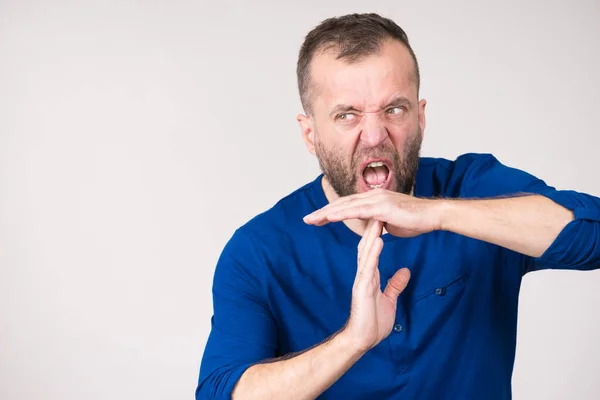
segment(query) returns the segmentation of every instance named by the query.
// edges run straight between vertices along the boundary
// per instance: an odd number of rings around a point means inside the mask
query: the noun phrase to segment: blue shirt
[[[453,161],[435,158],[421,158],[414,193],[416,197],[482,198],[529,193],[541,194],[574,211],[575,216],[541,257],[532,258],[492,244],[445,231],[437,231],[412,238],[400,238],[384,233],[384,245],[379,263],[382,287],[401,266],[411,269],[411,280],[399,298],[395,325],[390,335],[366,354],[318,399],[488,399],[511,399],[511,381],[515,352],[519,288],[523,275],[531,271],[553,268],[586,270],[600,267],[600,199],[578,192],[556,190],[528,173],[505,166],[492,156],[485,154],[465,154]],[[349,315],[352,287],[356,271],[357,246],[361,238],[340,222],[318,227],[305,224],[301,218],[327,204],[319,176],[237,230],[224,248],[214,274],[212,327],[202,360],[196,399],[229,399],[235,384],[246,369],[259,361],[307,349],[341,329]]]

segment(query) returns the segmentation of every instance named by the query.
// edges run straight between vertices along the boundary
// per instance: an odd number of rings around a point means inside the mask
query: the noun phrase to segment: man
[[[213,286],[214,316],[200,371],[196,399],[510,399],[516,336],[518,292],[524,273],[547,268],[592,269],[600,266],[600,199],[572,191],[558,191],[525,172],[502,165],[492,155],[466,154],[453,161],[418,156],[425,129],[425,100],[419,100],[419,68],[404,31],[393,22],[374,14],[351,15],[326,20],[307,35],[299,56],[297,71],[300,95],[306,115],[297,116],[307,149],[318,157],[323,174],[238,229],[227,244],[216,267]]]

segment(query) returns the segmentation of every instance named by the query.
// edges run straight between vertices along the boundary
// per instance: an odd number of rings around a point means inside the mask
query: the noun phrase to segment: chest
[[[388,280],[398,269],[406,267],[411,270],[411,279],[407,287],[398,299],[396,316],[397,328],[388,339],[394,342],[394,333],[402,333],[401,345],[407,348],[401,352],[416,351],[442,332],[445,326],[458,318],[468,321],[470,317],[486,311],[481,309],[483,303],[493,307],[498,297],[507,297],[508,302],[517,300],[520,281],[518,274],[505,267],[506,259],[501,249],[492,245],[447,232],[435,232],[414,238],[386,240],[379,261],[381,291],[385,288]],[[337,331],[345,324],[350,312],[352,288],[356,273],[357,248],[354,244],[322,240],[300,242],[287,256],[271,266],[272,279],[268,289],[270,306],[278,323],[282,352],[299,351],[318,343]]]

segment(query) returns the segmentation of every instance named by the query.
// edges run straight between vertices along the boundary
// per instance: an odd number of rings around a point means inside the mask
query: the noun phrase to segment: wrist
[[[450,199],[440,199],[434,201],[434,208],[433,213],[435,220],[435,224],[436,230],[448,231],[452,231],[452,227],[454,219],[454,217],[457,213],[457,201]]]
[[[348,354],[353,358],[357,359],[363,356],[369,349],[363,345],[345,328],[341,329],[336,336],[332,339],[339,348],[342,351],[346,354]]]

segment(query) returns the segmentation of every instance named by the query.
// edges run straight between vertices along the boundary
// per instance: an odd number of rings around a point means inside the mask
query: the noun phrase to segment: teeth
[[[379,188],[383,186],[383,184],[379,184],[381,185],[369,185],[372,189]]]
[[[382,162],[372,162],[368,164],[367,167],[377,167],[384,166],[384,163]]]

